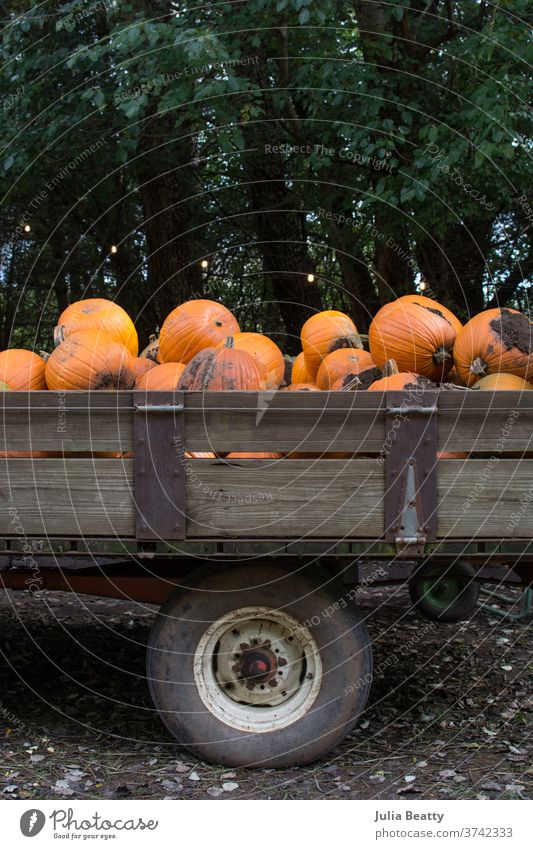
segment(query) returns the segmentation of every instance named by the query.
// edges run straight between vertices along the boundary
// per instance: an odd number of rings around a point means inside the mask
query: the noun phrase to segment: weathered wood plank
[[[133,444],[133,393],[125,391],[119,392],[106,391],[92,392],[39,391],[35,392],[0,392],[0,451],[103,451],[131,451]]]
[[[394,429],[386,431],[385,412],[392,394],[360,392],[322,393],[256,392],[211,393],[185,392],[185,446],[188,450],[313,452],[322,451],[379,452],[395,437]],[[131,451],[133,444],[133,392],[6,392],[0,397],[0,451]],[[492,452],[516,452],[533,450],[533,400],[528,393],[441,391],[438,398],[438,450]]]
[[[381,535],[383,527],[384,466],[376,460],[353,460],[349,461],[321,460],[284,460],[261,463],[252,460],[232,461],[231,465],[220,461],[191,461],[187,468],[187,537],[233,536],[256,537],[298,537],[302,535],[313,537],[375,537]]]
[[[499,391],[495,392],[472,391],[468,392],[440,391],[438,402],[439,409],[438,420],[438,444],[440,450],[491,452],[497,453],[533,451],[533,393]]]
[[[438,512],[437,533],[438,537],[481,538],[533,538],[533,460],[496,459],[492,460],[441,460],[438,464]]]
[[[0,459],[0,533],[9,536],[53,535],[76,536],[132,536],[134,532],[133,487],[133,460],[47,459],[10,459]]]
[[[289,452],[350,451],[364,450],[377,452],[382,448],[385,435],[384,413],[379,411],[384,402],[379,393],[365,393],[364,404],[360,393],[331,393],[307,392],[295,393],[279,392],[185,393],[185,439],[187,450],[250,451],[256,450]]]

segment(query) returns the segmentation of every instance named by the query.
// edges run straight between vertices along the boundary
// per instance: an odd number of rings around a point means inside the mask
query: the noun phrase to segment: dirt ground
[[[5,592],[0,597],[0,721],[2,798],[97,798],[394,799],[531,798],[533,794],[533,765],[531,739],[533,695],[531,657],[532,621],[509,623],[479,609],[467,624],[434,625],[411,610],[404,587],[366,590],[358,597],[374,641],[376,674],[368,707],[356,730],[326,760],[308,767],[283,770],[240,770],[204,764],[177,747],[152,709],[144,677],[144,649],[155,609],[134,603],[44,591],[35,595]]]

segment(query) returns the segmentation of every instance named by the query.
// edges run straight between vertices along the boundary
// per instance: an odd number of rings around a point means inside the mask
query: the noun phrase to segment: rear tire
[[[412,602],[419,612],[427,618],[433,621],[448,622],[457,622],[468,618],[476,606],[479,593],[479,586],[475,578],[475,572],[471,565],[463,560],[452,564],[425,563],[415,574],[409,583],[409,590]]]
[[[277,564],[267,563],[253,566],[242,564],[203,567],[188,576],[188,588],[176,591],[162,607],[148,640],[147,671],[152,700],[171,734],[202,760],[233,766],[285,767],[310,763],[330,751],[353,728],[365,706],[371,682],[372,652],[367,629],[346,597],[347,589],[317,568],[290,573]]]

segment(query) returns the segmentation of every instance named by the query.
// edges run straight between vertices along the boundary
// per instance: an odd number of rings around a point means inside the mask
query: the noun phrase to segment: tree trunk
[[[484,297],[483,284],[486,273],[485,258],[489,253],[492,221],[487,221],[467,221],[463,224],[458,224],[450,228],[441,239],[427,239],[419,242],[417,246],[417,257],[419,266],[434,296],[467,316],[484,309]]]
[[[169,115],[151,117],[142,134],[140,143],[141,153],[138,163],[138,171],[148,255],[148,297],[146,307],[147,314],[151,316],[154,324],[160,325],[170,310],[183,301],[203,295],[202,273],[200,263],[202,252],[195,234],[189,232],[197,220],[196,204],[192,201],[183,201],[184,197],[195,194],[190,162],[193,155],[193,142],[168,143],[173,131],[173,122]],[[186,166],[179,170],[180,165]]]

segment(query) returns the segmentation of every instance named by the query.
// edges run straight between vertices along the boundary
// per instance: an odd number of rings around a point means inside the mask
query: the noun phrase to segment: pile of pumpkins
[[[0,388],[16,390],[97,390],[122,389],[161,390],[240,390],[285,389],[292,391],[381,390],[431,387],[440,384],[487,389],[530,390],[533,376],[533,324],[523,313],[507,308],[490,309],[475,315],[464,327],[450,310],[433,300],[420,295],[405,295],[379,309],[369,328],[369,351],[364,350],[358,330],[348,315],[335,310],[321,311],[307,320],[301,330],[302,351],[293,362],[285,357],[274,341],[260,333],[242,332],[233,313],[223,305],[206,299],[191,300],[176,307],[165,319],[159,336],[139,356],[137,331],[129,315],[116,303],[98,297],[71,304],[60,316],[54,332],[55,350],[48,356],[17,348],[0,352]]]
[[[358,330],[348,315],[334,310],[321,311],[307,320],[301,330],[302,352],[293,360],[285,356],[273,340],[259,333],[241,332],[234,314],[222,304],[203,299],[189,301],[176,307],[166,318],[159,333],[139,355],[137,334],[133,321],[117,303],[95,297],[71,304],[60,316],[54,332],[55,349],[48,355],[15,348],[0,352],[0,390],[190,390],[211,391],[280,389],[290,391],[366,391],[405,390],[455,386],[486,390],[530,390],[533,373],[533,323],[519,311],[503,308],[485,310],[463,326],[452,312],[435,301],[420,295],[406,295],[380,308],[369,328],[369,351],[364,350]],[[276,453],[234,452],[224,455],[230,459],[282,457]],[[289,458],[311,457],[344,458],[358,455],[334,452],[319,454],[288,454]],[[18,457],[57,456],[49,452],[0,452],[0,456]],[[134,455],[100,451],[91,457],[129,457]],[[212,452],[186,453],[187,458],[215,458]],[[463,459],[467,454],[439,452],[439,458]]]

